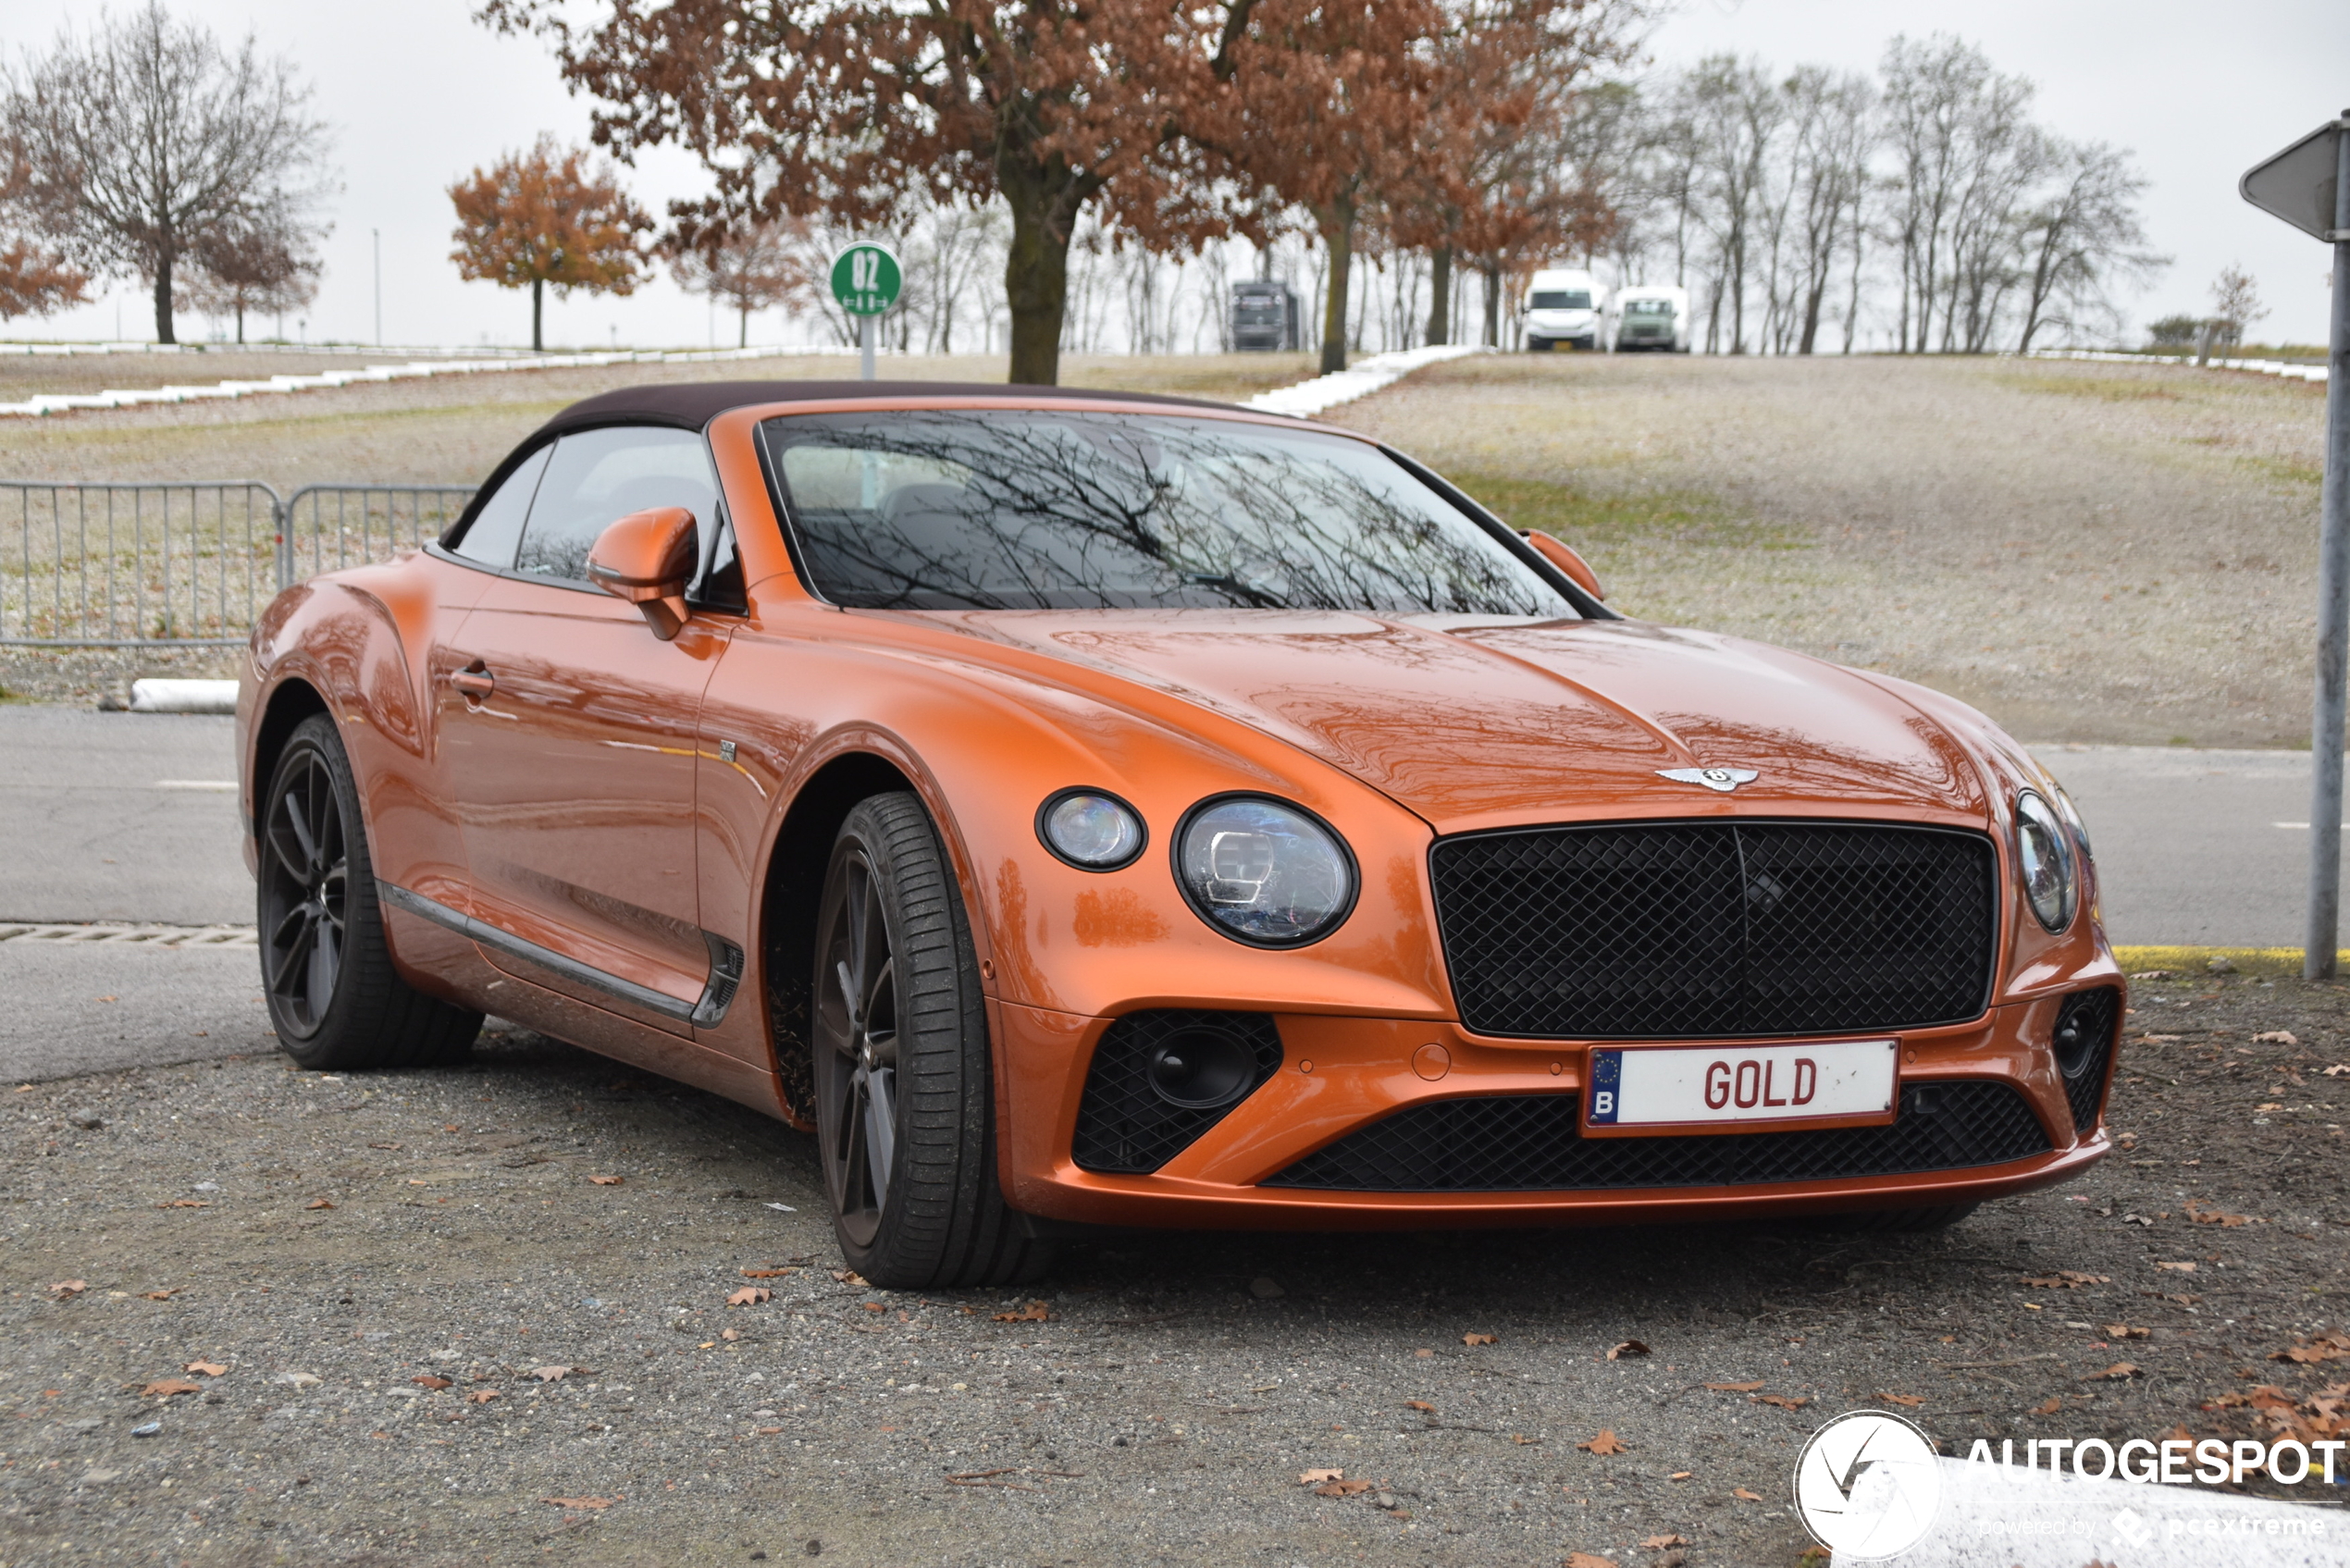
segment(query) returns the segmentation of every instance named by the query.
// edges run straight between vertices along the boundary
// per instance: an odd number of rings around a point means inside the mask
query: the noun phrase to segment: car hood
[[[1560,622],[1274,611],[1122,611],[926,614],[976,635],[1100,670],[1221,713],[1339,767],[1448,833],[1540,821],[1785,810],[1988,815],[1983,777],[1966,747],[1941,723],[1865,674],[1766,645],[1630,621]],[[1659,776],[1661,769],[1750,768],[1758,776],[1728,794]]]

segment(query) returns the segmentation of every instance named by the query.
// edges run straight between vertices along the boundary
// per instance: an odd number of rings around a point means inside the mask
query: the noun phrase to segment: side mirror
[[[1577,551],[1551,534],[1539,530],[1520,529],[1520,533],[1537,551],[1595,599],[1604,601],[1606,597],[1594,572]]]
[[[683,596],[696,563],[697,535],[694,514],[685,508],[668,507],[637,512],[612,523],[599,537],[589,554],[587,569],[589,581],[611,594],[637,605],[655,636],[665,642],[674,637],[690,612]]]

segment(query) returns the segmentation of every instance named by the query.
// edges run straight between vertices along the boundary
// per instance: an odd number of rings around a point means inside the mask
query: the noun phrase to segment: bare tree
[[[1795,351],[1805,355],[1814,352],[1825,296],[1838,255],[1856,235],[1877,133],[1874,117],[1875,91],[1866,77],[1803,66],[1789,78],[1785,87],[1794,128],[1789,188],[1793,210],[1796,253],[1788,322],[1796,329]]]
[[[705,231],[698,248],[673,248],[670,264],[673,277],[685,291],[728,303],[738,315],[738,347],[748,347],[748,321],[753,312],[796,302],[809,292],[811,282],[808,265],[798,246],[807,228],[801,220],[788,219]]]
[[[247,311],[278,314],[303,306],[315,298],[322,267],[313,247],[319,231],[289,214],[270,212],[205,232],[194,246],[185,298],[189,304],[211,315],[233,315],[237,343],[245,342],[245,317]]]
[[[63,30],[50,53],[6,72],[5,119],[25,160],[29,199],[48,234],[93,269],[137,276],[152,285],[157,340],[174,343],[173,295],[182,260],[208,236],[273,212],[304,215],[329,192],[327,128],[307,114],[309,91],[285,58],[260,58],[252,34],[229,54],[208,29],[173,21],[157,0],[119,19],[103,15],[86,38]]]
[[[2230,346],[2240,345],[2248,327],[2270,313],[2259,298],[2256,280],[2237,264],[2223,268],[2212,283],[2214,340]]]
[[[2125,153],[2096,142],[2058,144],[2058,182],[2053,191],[2026,213],[2022,234],[2027,272],[2019,349],[2028,352],[2042,327],[2076,327],[2089,315],[2116,316],[2109,291],[2118,280],[2147,278],[2171,260],[2149,252],[2135,205],[2146,183]]]

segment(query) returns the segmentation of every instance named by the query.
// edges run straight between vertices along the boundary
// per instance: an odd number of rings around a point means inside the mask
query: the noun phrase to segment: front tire
[[[409,986],[396,972],[384,934],[358,794],[346,754],[330,717],[319,713],[297,725],[281,753],[261,801],[258,844],[257,913],[266,1002],[282,1049],[303,1068],[351,1069],[435,1066],[464,1056],[480,1029],[484,1015],[433,999]]]
[[[903,792],[868,797],[850,811],[836,835],[822,893],[814,956],[812,1061],[821,1161],[847,1265],[875,1285],[897,1290],[994,1285],[1032,1280],[1050,1266],[1052,1247],[1019,1233],[997,1177],[988,1028],[975,956],[961,896],[928,814],[916,796]]]

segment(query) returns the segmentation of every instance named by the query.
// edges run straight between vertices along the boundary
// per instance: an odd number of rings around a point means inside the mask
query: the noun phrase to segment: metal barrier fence
[[[241,645],[273,595],[315,573],[390,559],[440,535],[471,500],[473,487],[350,484],[306,485],[284,500],[261,481],[89,484],[0,481],[0,645],[77,648]]]

